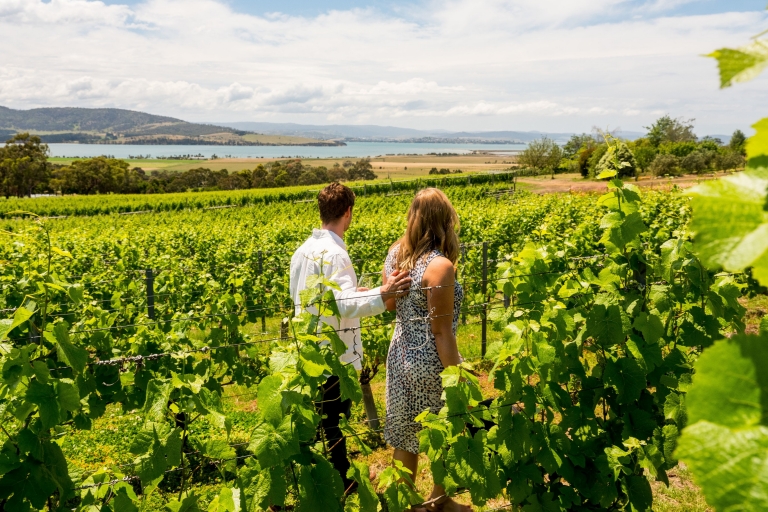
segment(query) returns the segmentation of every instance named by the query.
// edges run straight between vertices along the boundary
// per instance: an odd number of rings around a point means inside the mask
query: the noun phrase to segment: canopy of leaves
[[[530,142],[528,146],[520,155],[518,161],[522,167],[540,170],[549,169],[553,169],[558,166],[563,155],[562,150],[553,140],[547,137],[543,137]]]
[[[647,137],[653,146],[657,147],[665,142],[673,142],[696,141],[697,138],[693,131],[693,119],[671,118],[668,114],[657,120],[654,124],[645,128],[648,130]]]

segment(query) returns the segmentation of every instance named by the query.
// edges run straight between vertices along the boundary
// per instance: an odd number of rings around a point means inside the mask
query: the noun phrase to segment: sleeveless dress
[[[412,280],[409,294],[396,300],[397,322],[387,356],[386,375],[386,422],[384,431],[385,441],[393,447],[415,454],[419,452],[418,434],[422,426],[413,420],[427,408],[436,414],[443,407],[441,373],[444,368],[439,358],[430,321],[419,319],[428,317],[427,290],[421,290],[423,276],[428,265],[435,257],[442,256],[441,251],[433,250],[420,257],[410,274]],[[453,333],[456,334],[463,295],[463,289],[457,280],[454,292]],[[385,261],[385,270],[388,275],[394,272],[399,244],[392,248]]]

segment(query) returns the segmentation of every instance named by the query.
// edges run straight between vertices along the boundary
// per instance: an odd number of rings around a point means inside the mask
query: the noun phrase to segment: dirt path
[[[541,194],[548,193],[593,192],[604,192],[607,188],[607,182],[584,179],[578,175],[570,174],[556,175],[554,180],[548,176],[534,177],[522,177],[517,179],[518,183],[527,185],[532,192]],[[724,176],[725,174],[719,173],[715,175],[711,174],[705,175],[690,175],[674,178],[658,178],[642,177],[637,181],[629,180],[626,182],[644,188],[669,190],[675,186],[682,188],[688,188],[704,181]]]

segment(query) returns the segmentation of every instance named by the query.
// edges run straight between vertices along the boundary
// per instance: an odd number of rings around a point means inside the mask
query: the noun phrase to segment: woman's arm
[[[428,309],[432,318],[431,325],[439,357],[444,367],[458,365],[461,361],[455,336],[453,331],[455,270],[453,264],[446,257],[436,257],[428,266],[422,279],[423,285],[428,288],[424,291],[427,295]]]

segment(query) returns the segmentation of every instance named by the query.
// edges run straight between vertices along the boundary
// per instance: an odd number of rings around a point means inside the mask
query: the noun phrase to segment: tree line
[[[745,151],[746,136],[740,130],[736,130],[727,145],[717,138],[708,137],[698,138],[693,131],[693,120],[675,119],[666,114],[649,127],[645,136],[633,141],[615,141],[610,145],[599,130],[592,134],[573,135],[567,143],[561,147],[552,140],[546,137],[531,142],[519,157],[518,162],[523,167],[554,173],[567,172],[578,173],[587,178],[593,178],[607,170],[616,170],[621,177],[635,177],[642,173],[648,173],[657,176],[678,176],[684,174],[699,174],[717,171],[743,168],[745,164]],[[611,169],[616,160],[630,164],[620,169]]]
[[[56,165],[48,161],[48,146],[42,143],[39,137],[24,133],[13,136],[0,150],[0,194],[6,197],[23,197],[35,194],[52,194],[163,193],[210,190],[230,190],[322,184],[337,181],[377,179],[369,159],[361,159],[356,162],[346,161],[331,167],[306,165],[299,159],[259,164],[255,169],[230,172],[225,169],[217,170],[201,167],[182,172],[161,170],[149,173],[137,167],[132,168],[127,161],[103,156],[76,160],[67,165]]]

